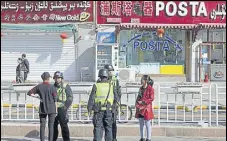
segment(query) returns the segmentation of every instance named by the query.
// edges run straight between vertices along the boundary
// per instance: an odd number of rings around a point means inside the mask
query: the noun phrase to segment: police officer
[[[72,103],[73,99],[73,96],[72,91],[70,87],[67,83],[63,82],[63,73],[57,71],[54,73],[54,77],[55,83],[54,85],[57,90],[57,101],[58,113],[55,119],[54,126],[54,137],[53,141],[56,141],[58,137],[58,124],[60,123],[62,134],[63,140],[66,141],[70,141],[70,135],[68,125],[68,112],[67,112]]]
[[[102,139],[102,134],[101,136],[102,128],[103,126],[105,130],[105,141],[111,141],[113,140],[112,133],[112,128],[113,120],[112,115],[113,111],[112,111],[114,103],[116,103],[117,100],[118,102],[118,95],[117,95],[115,87],[110,83],[109,84],[108,77],[109,77],[107,69],[100,69],[99,72],[100,81],[93,85],[93,87],[89,98],[88,105],[88,112],[90,113],[92,109],[94,111],[93,122],[94,127],[93,134],[94,132],[94,137],[93,141],[101,141]]]
[[[115,86],[117,94],[118,94],[119,99],[120,101],[121,95],[121,90],[119,85],[119,81],[115,75],[114,74],[114,69],[112,65],[108,65],[108,64],[103,67],[108,70],[109,74],[109,82],[110,82]],[[113,123],[112,127],[113,141],[117,141],[116,137],[117,135],[117,126],[116,119],[118,107],[119,103],[116,103],[114,106],[116,107],[113,109],[116,109],[112,116],[113,116]]]

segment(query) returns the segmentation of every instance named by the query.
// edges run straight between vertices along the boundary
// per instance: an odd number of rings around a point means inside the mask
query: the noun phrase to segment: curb
[[[160,136],[171,137],[175,136],[196,137],[226,137],[226,128],[222,127],[219,128],[215,127],[206,128],[198,127],[158,127],[154,126],[153,128],[152,126],[152,136]],[[39,124],[22,124],[2,123],[1,126],[1,136],[23,136],[38,137],[39,135]],[[89,137],[93,137],[93,125],[91,124],[78,124],[73,123],[69,124],[70,131],[70,135],[73,137],[85,137],[83,136]],[[139,136],[139,125],[118,125],[118,136]],[[47,127],[46,130],[46,136],[48,132],[48,131]]]

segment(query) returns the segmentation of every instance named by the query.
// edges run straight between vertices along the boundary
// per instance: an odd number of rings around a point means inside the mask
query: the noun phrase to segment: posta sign
[[[187,24],[210,23],[226,23],[226,1],[97,1],[97,24],[108,24],[131,23],[150,23],[171,24]]]
[[[70,22],[93,22],[93,1],[1,1],[1,23],[23,23],[27,24],[34,23],[49,23]]]

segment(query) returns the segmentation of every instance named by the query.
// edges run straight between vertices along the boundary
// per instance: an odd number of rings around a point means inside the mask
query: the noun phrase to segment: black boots
[[[142,138],[138,141],[152,141],[150,139],[146,139]]]

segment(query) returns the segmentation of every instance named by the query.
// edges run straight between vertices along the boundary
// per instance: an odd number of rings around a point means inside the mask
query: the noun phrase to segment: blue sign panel
[[[96,39],[98,43],[115,43],[116,41],[115,36],[115,32],[98,32],[97,34],[97,38]]]

